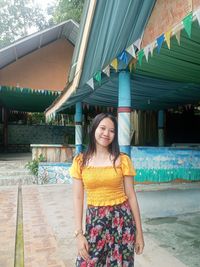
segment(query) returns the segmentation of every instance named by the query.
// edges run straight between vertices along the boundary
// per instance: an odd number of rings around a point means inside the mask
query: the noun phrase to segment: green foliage
[[[34,2],[30,0],[16,0],[10,1],[4,0],[0,0],[0,48],[1,48],[9,44],[19,38],[28,35],[30,28],[34,28],[38,30],[41,30],[47,27],[48,23],[42,10],[36,5],[34,5]]]
[[[70,19],[72,19],[77,22],[80,23],[81,16],[83,8],[84,2],[84,0],[60,0],[55,10],[55,12],[53,16],[55,22],[58,23]]]
[[[38,176],[38,171],[39,163],[41,162],[45,162],[46,160],[45,158],[41,153],[38,158],[39,159],[34,159],[30,161],[26,164],[26,168],[29,169],[29,170],[33,175]]]
[[[39,112],[36,112],[32,113],[28,113],[28,117],[27,120],[28,124],[34,124],[32,125],[39,124],[45,124],[45,117],[44,113]]]

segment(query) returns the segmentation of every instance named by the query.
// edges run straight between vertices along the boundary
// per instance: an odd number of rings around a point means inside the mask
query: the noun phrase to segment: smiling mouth
[[[106,140],[104,141],[109,141],[111,139],[102,137],[101,139]]]

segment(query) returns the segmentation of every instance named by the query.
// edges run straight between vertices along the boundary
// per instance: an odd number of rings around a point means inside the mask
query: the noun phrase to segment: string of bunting
[[[137,61],[141,67],[144,55],[148,63],[149,55],[153,56],[154,47],[156,48],[159,55],[161,48],[164,41],[166,41],[168,49],[170,49],[170,41],[171,37],[175,35],[178,43],[180,46],[180,34],[182,29],[184,28],[190,39],[191,37],[192,22],[197,19],[200,27],[200,8],[194,12],[189,13],[180,23],[171,29],[164,33],[158,37],[153,42],[149,44],[144,48],[140,49],[142,38],[140,38],[132,44],[129,47],[122,51],[122,53],[112,60],[112,62],[101,71],[98,71],[87,83],[94,91],[94,85],[95,85],[94,81],[96,81],[98,85],[101,85],[101,81],[102,77],[101,72],[105,73],[110,78],[110,70],[111,66],[117,73],[120,61],[127,65],[131,73],[134,67],[135,70]]]
[[[57,96],[61,94],[61,92],[59,91],[55,91],[39,89],[23,88],[16,87],[4,86],[0,86],[0,92],[9,92],[24,93],[28,93],[37,94],[53,96]]]

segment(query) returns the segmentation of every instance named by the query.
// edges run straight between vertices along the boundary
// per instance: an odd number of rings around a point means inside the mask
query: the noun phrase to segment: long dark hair
[[[112,155],[114,157],[113,164],[114,167],[115,165],[115,163],[118,157],[119,157],[120,151],[118,141],[118,125],[116,120],[114,116],[108,113],[99,113],[93,120],[90,128],[89,137],[89,143],[87,148],[84,154],[83,155],[83,159],[82,166],[84,166],[86,165],[88,161],[96,151],[96,147],[95,132],[99,124],[103,119],[108,118],[113,122],[114,126],[115,133],[114,138],[111,144],[109,145],[108,150],[111,156]]]

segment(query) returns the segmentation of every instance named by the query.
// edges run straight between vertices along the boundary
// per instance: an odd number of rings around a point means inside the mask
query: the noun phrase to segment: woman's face
[[[115,129],[114,124],[111,119],[107,118],[104,118],[99,124],[97,128],[96,129],[95,134],[95,138],[96,144],[104,147],[108,147],[112,142],[114,138],[115,134]]]

